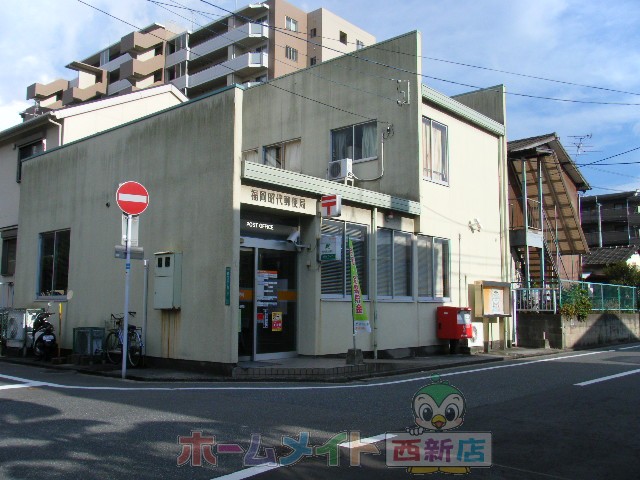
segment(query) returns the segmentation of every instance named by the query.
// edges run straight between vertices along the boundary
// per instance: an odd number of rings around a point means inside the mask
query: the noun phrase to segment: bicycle
[[[123,326],[124,314],[116,315],[111,313],[111,318],[115,328],[111,329],[105,341],[105,349],[107,360],[114,365],[122,362],[122,350],[124,338],[123,335]],[[128,325],[128,348],[127,357],[129,365],[136,368],[140,363],[142,356],[142,349],[144,346],[140,333],[135,325]],[[136,312],[129,312],[129,317],[134,317]]]

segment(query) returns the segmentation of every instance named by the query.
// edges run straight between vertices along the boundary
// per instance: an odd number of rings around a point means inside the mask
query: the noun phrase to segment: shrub
[[[561,315],[571,318],[575,318],[580,321],[584,321],[592,309],[592,302],[587,289],[579,285],[575,285],[572,287],[562,291],[562,303],[559,310]]]

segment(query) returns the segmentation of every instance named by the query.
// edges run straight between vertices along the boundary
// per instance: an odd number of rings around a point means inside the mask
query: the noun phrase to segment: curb
[[[366,362],[362,365],[327,368],[288,368],[284,367],[274,368],[256,368],[244,369],[240,367],[235,367],[233,376],[228,377],[199,374],[190,377],[190,372],[182,372],[177,376],[169,371],[167,375],[149,376],[135,372],[145,369],[128,369],[126,379],[141,382],[312,382],[343,383],[358,380],[379,378],[467,366],[504,361],[504,356],[496,355],[491,357],[481,358],[470,356],[468,360],[462,360],[444,364],[432,363],[407,366],[397,364]],[[80,365],[70,364],[52,364],[29,359],[6,357],[0,357],[0,362],[74,372],[102,377],[120,379],[121,373],[119,368],[99,370]],[[349,368],[357,368],[354,372],[344,371]],[[251,370],[243,374],[240,370]]]

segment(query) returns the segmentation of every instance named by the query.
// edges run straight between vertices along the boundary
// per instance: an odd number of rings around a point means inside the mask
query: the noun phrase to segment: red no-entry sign
[[[147,189],[140,183],[133,181],[127,181],[119,186],[116,193],[117,204],[123,212],[129,215],[139,215],[146,209],[149,203],[149,195]]]

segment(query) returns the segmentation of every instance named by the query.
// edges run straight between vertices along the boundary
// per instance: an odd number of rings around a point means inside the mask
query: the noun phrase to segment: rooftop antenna
[[[599,150],[591,150],[593,147],[593,145],[587,145],[583,142],[592,138],[592,134],[568,136],[576,140],[572,143],[576,149],[574,156],[575,156],[576,160],[580,155],[595,152],[599,152]]]

